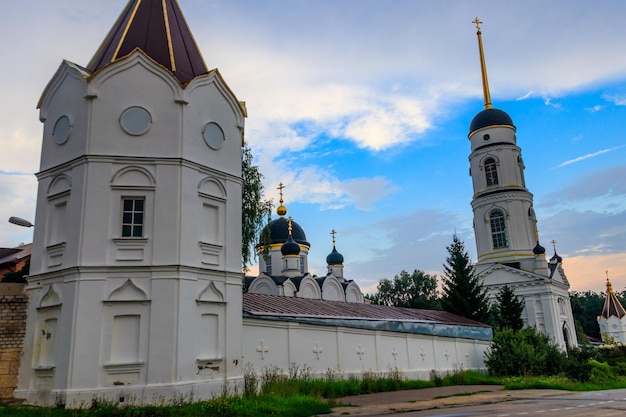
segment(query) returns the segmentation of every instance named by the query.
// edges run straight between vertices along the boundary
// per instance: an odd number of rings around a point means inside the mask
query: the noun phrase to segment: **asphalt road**
[[[617,390],[599,391],[580,393],[568,393],[561,395],[525,399],[478,405],[461,405],[457,407],[416,411],[409,411],[402,413],[402,417],[462,417],[477,416],[500,417],[543,416],[558,417],[562,416],[573,417],[597,417],[626,416],[626,388]],[[392,411],[377,415],[381,416],[398,415]]]

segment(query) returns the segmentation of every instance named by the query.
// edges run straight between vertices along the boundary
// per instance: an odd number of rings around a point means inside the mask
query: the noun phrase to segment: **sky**
[[[178,0],[208,68],[217,68],[239,100],[247,102],[246,139],[264,176],[266,196],[278,202],[278,184],[282,181],[287,212],[304,230],[310,243],[309,272],[326,275],[326,257],[332,250],[331,230],[336,230],[337,250],[344,255],[344,276],[355,280],[367,294],[374,292],[379,281],[416,268],[440,276],[454,233],[463,241],[471,257],[476,258],[472,221],[468,129],[473,116],[484,108],[474,17],[480,18],[492,103],[512,116],[526,167],[526,185],[533,195],[541,242],[551,257],[554,240],[573,291],[605,291],[606,270],[617,292],[626,289],[626,30],[626,3],[618,0],[595,2],[571,0],[536,1],[468,0],[429,1],[409,0]],[[0,246],[10,247],[32,240],[32,231],[6,222],[11,215],[34,220],[42,131],[36,106],[41,93],[63,59],[85,66],[126,4],[126,0],[35,0],[6,3],[0,16],[0,84],[0,139],[3,149],[0,155]]]

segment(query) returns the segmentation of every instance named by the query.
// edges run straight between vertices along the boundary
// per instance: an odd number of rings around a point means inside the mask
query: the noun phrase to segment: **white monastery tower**
[[[600,316],[597,317],[598,322],[602,338],[604,342],[626,343],[626,311],[620,302],[613,290],[612,285],[608,278],[608,271],[606,284],[607,288],[606,299]]]
[[[206,397],[241,379],[242,317],[241,230],[241,150],[246,112],[244,103],[238,101],[217,70],[208,70],[175,0],[130,0],[89,64],[85,68],[64,60],[44,91],[39,104],[43,136],[32,260],[28,288],[30,299],[26,337],[16,395],[30,403],[79,405],[97,397],[119,402],[151,402],[185,396]]]
[[[544,249],[539,243],[536,218],[533,208],[533,197],[526,187],[521,149],[517,146],[516,129],[510,116],[503,111],[492,107],[487,77],[479,20],[476,19],[484,99],[484,109],[474,117],[470,125],[469,139],[471,144],[470,167],[474,193],[472,204],[477,252],[476,272],[481,278],[492,302],[502,286],[508,285],[525,302],[524,323],[550,335],[559,346],[565,348],[577,345],[574,323],[568,293],[569,285],[561,264],[562,258],[556,254],[547,263]]]

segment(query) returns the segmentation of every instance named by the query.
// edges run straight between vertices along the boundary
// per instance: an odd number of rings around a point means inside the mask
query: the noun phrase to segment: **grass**
[[[533,389],[552,389],[572,391],[593,391],[598,390],[621,389],[626,388],[626,378],[622,377],[618,377],[609,381],[605,380],[599,381],[581,382],[573,381],[564,376],[553,376],[547,377],[543,376],[541,377],[513,377],[501,378],[504,388],[508,390]]]
[[[248,398],[232,396],[216,398],[212,400],[192,403],[175,406],[128,406],[121,408],[111,405],[102,404],[88,409],[81,409],[75,410],[59,408],[19,407],[0,408],[0,415],[4,417],[108,417],[213,417],[250,417],[281,416],[304,417],[330,413],[333,404],[318,398],[302,395],[296,395],[288,397],[282,397],[274,395],[268,395],[257,398]]]
[[[244,373],[243,393],[238,394],[224,393],[219,397],[206,401],[180,401],[164,406],[131,406],[119,407],[115,404],[97,401],[89,408],[79,409],[20,407],[0,407],[0,415],[4,417],[143,417],[249,417],[282,416],[305,417],[330,413],[332,407],[338,405],[336,399],[347,396],[379,392],[459,385],[504,385],[505,389],[554,389],[574,391],[626,388],[626,377],[617,377],[609,381],[580,383],[572,381],[563,376],[551,377],[494,377],[477,372],[460,370],[443,376],[433,371],[430,380],[406,380],[399,372],[392,370],[385,373],[366,372],[358,377],[344,376],[341,372],[330,370],[323,376],[314,377],[308,369],[292,367],[287,373],[275,368],[265,369],[260,375],[249,369]],[[469,395],[468,392],[455,395]]]

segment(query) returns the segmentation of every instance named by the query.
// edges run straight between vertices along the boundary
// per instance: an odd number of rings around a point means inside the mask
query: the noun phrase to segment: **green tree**
[[[444,269],[444,274],[442,278],[442,283],[443,295],[441,302],[443,310],[468,318],[485,323],[489,321],[489,305],[486,291],[483,287],[479,279],[474,273],[474,268],[464,247],[464,244],[454,235],[452,244],[447,247],[448,255]]]
[[[271,216],[272,204],[272,200],[264,200],[264,188],[262,182],[263,176],[260,171],[258,166],[253,164],[253,157],[250,148],[245,144],[242,150],[242,266],[245,271],[255,258],[254,244],[266,221]]]
[[[495,313],[494,319],[496,328],[500,329],[509,328],[515,330],[520,330],[523,326],[522,314],[524,309],[524,302],[520,300],[515,294],[513,289],[512,289],[506,285],[501,288],[496,296]]]
[[[574,321],[579,323],[585,335],[593,337],[597,339],[601,339],[599,326],[596,318],[601,314],[606,297],[604,293],[599,294],[592,291],[588,291],[584,292],[570,292],[570,299]],[[584,335],[577,335],[578,339],[584,338]]]
[[[516,330],[509,328],[495,331],[489,351],[485,353],[485,362],[490,374],[498,376],[528,376],[555,375],[563,371],[566,365],[566,355],[551,340],[546,334],[538,332],[535,328],[527,328]]]
[[[392,280],[386,279],[381,280],[377,287],[377,292],[369,298],[373,304],[412,308],[441,310],[441,306],[438,298],[437,283],[437,277],[416,269],[410,274],[404,270]]]

